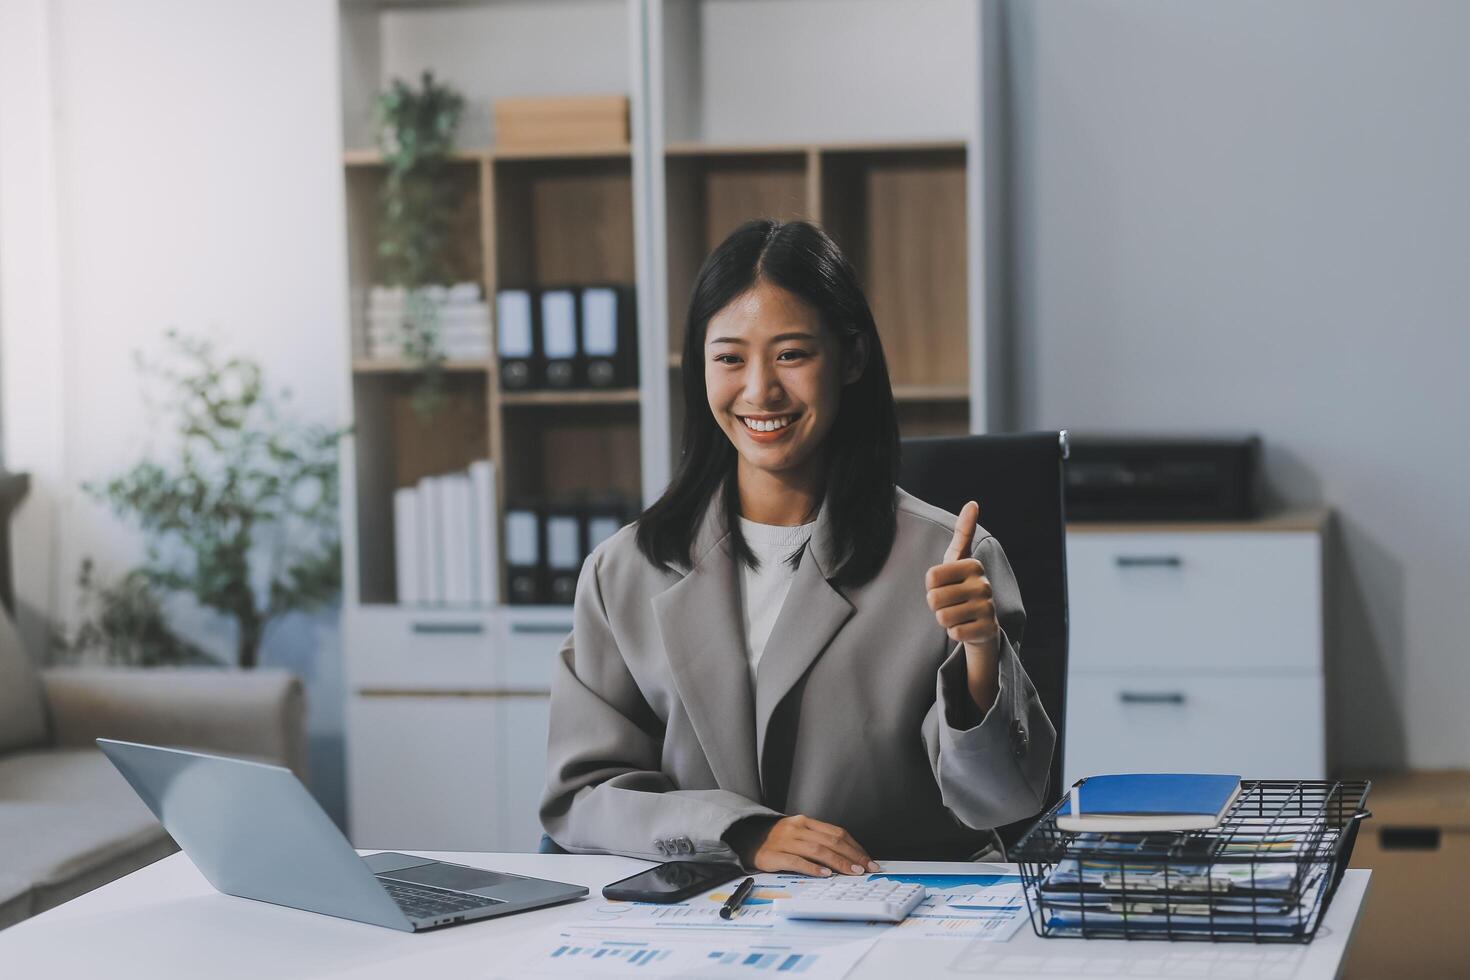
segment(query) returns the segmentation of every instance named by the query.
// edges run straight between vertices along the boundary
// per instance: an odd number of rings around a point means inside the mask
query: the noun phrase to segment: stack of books
[[[374,286],[369,290],[363,350],[370,359],[400,359],[411,349],[421,349],[426,338],[429,350],[451,360],[483,360],[489,357],[491,339],[491,315],[479,283],[464,282],[448,286],[434,285],[411,291],[403,287]]]
[[[471,463],[466,471],[426,477],[415,486],[394,491],[394,541],[398,600],[402,605],[484,607],[499,602],[498,553],[493,462],[482,460]]]

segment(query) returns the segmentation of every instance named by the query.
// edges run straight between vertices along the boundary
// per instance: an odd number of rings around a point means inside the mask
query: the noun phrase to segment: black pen
[[[727,920],[731,918],[740,907],[752,890],[755,884],[755,877],[747,877],[736,889],[725,902],[719,912],[720,917]]]

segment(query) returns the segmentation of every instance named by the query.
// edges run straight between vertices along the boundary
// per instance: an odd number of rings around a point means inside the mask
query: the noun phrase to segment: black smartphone
[[[692,862],[668,862],[605,886],[602,891],[604,897],[610,899],[664,904],[678,902],[698,894],[710,888],[744,875],[745,871],[738,865],[726,863]]]

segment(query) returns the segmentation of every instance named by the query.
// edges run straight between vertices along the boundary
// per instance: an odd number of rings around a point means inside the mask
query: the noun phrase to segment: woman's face
[[[859,378],[862,368],[861,357],[850,357],[844,365],[840,341],[821,323],[818,311],[799,297],[775,285],[760,281],[748,291],[735,299],[711,318],[706,331],[704,368],[708,403],[714,417],[746,465],[768,472],[792,475],[819,458],[818,450],[836,418],[843,385]]]

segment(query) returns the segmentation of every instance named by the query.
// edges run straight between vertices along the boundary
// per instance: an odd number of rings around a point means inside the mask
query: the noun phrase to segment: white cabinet
[[[417,612],[391,608],[363,609],[349,619],[348,766],[350,837],[357,847],[534,852],[542,835],[537,810],[545,786],[552,659],[571,629],[571,609],[502,609],[487,613]]]
[[[348,696],[348,762],[350,838],[356,847],[415,850],[495,850],[502,837],[501,775],[497,745],[501,740],[497,703],[492,699],[397,693]]]
[[[1065,759],[1067,784],[1087,774],[1136,771],[1223,771],[1251,778],[1322,778],[1325,774],[1322,547],[1326,513],[1313,511],[1250,522],[1215,524],[1070,525],[1067,546],[1070,627]]]

